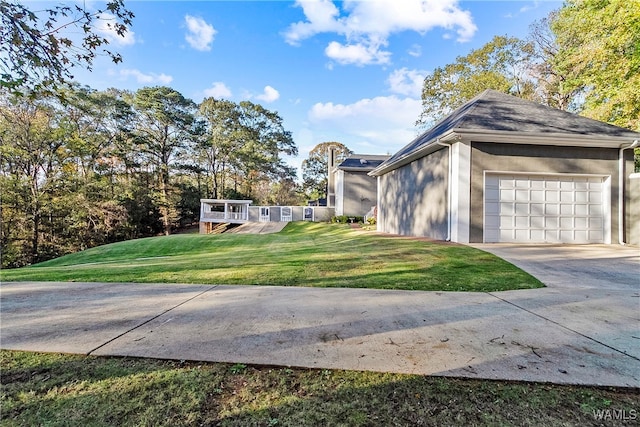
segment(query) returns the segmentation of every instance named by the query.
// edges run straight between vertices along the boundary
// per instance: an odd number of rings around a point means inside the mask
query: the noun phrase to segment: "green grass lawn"
[[[260,235],[236,234],[207,235],[189,234],[140,239],[98,247],[25,268],[0,271],[2,281],[96,281],[113,282],[226,284],[339,287],[420,290],[471,291],[492,291],[543,287],[539,281],[516,267],[493,255],[464,245],[390,236],[354,229],[342,224],[297,222],[288,224],[280,233]]]
[[[597,416],[615,413],[626,415],[628,423],[636,425],[640,404],[637,390],[477,380],[365,372],[300,369],[126,358],[108,358],[9,351],[0,351],[0,426],[279,426],[470,426],[475,425],[558,426],[623,425],[622,421],[597,420]]]

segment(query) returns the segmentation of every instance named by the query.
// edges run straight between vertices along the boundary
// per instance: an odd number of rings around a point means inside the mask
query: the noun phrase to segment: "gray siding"
[[[525,145],[472,142],[471,164],[470,227],[469,242],[474,243],[483,242],[483,225],[484,171],[500,171],[541,173],[588,174],[611,176],[611,232],[612,242],[617,242],[618,224],[618,149]],[[625,152],[625,160],[627,160],[627,168],[633,168],[632,154]]]
[[[380,199],[378,217],[378,229],[383,232],[396,234],[429,237],[435,239],[443,240],[447,238],[448,204],[447,191],[448,181],[448,156],[447,149],[442,149],[402,167],[380,177]]]
[[[342,193],[343,199],[343,215],[364,216],[372,207],[376,205],[377,191],[377,181],[375,177],[368,176],[366,172],[344,172],[343,179],[344,184]]]
[[[628,225],[626,228],[628,233],[626,237],[627,243],[637,246],[640,246],[640,173],[636,173],[630,177],[629,194],[627,210],[628,216]]]
[[[328,207],[315,207],[295,206],[291,206],[292,210],[292,221],[300,221],[304,220],[304,209],[311,209],[313,212],[313,217],[315,222],[329,222],[334,215],[334,208]],[[281,206],[269,206],[269,214],[271,222],[279,222],[281,219]],[[259,222],[260,206],[249,206],[249,222]]]

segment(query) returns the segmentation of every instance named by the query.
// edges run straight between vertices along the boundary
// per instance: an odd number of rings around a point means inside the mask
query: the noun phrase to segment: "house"
[[[249,222],[279,222],[302,221],[314,221],[318,222],[329,221],[334,214],[334,209],[320,206],[251,206],[252,200],[208,199],[201,199],[199,228],[200,234],[208,234],[217,230],[219,225],[226,224],[224,230],[228,224],[243,224]]]
[[[403,235],[422,236],[464,243],[498,242],[547,243],[637,243],[640,239],[630,232],[638,219],[632,208],[631,178],[634,166],[632,148],[639,144],[640,133],[634,132],[491,90],[486,90],[459,108],[370,172],[378,181],[378,231]]]
[[[349,216],[364,216],[377,204],[377,178],[367,175],[386,160],[391,157],[387,155],[359,155],[355,154],[348,157],[331,171],[334,175],[333,180],[334,190],[335,214],[338,216],[344,215]]]

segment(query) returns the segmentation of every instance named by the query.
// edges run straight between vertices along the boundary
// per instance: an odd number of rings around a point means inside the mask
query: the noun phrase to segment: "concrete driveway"
[[[0,348],[10,349],[195,360],[320,368],[367,370],[479,378],[640,387],[640,302],[638,286],[623,279],[603,287],[576,277],[575,287],[568,279],[544,289],[487,293],[460,293],[281,287],[82,283],[3,283],[0,287]],[[625,250],[622,257],[601,257],[603,263],[628,262],[632,270],[638,266],[638,256]],[[509,257],[523,252],[511,247]],[[530,259],[530,266],[545,269]],[[508,250],[500,245],[489,250]],[[560,247],[558,257],[567,248]]]
[[[612,245],[532,245],[510,244],[473,244],[472,246],[494,254],[506,260],[528,272],[543,282],[547,286],[557,288],[589,288],[631,290],[640,291],[640,248],[632,246]]]

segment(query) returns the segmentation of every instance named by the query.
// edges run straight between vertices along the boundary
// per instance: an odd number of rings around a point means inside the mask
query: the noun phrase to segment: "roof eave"
[[[621,145],[630,143],[635,138],[632,136],[616,136],[575,134],[555,133],[541,133],[487,130],[479,129],[478,130],[454,129],[454,132],[457,136],[457,140],[469,142],[487,142],[538,145],[545,145],[598,148],[619,148]]]
[[[439,150],[443,148],[443,147],[435,142],[439,141],[445,143],[451,143],[457,141],[457,136],[454,130],[450,130],[439,136],[430,140],[419,149],[409,153],[406,155],[397,159],[393,162],[388,164],[385,162],[380,165],[367,174],[371,176],[379,176],[403,166],[413,161]]]
[[[542,133],[501,131],[478,129],[460,129],[456,128],[448,131],[439,137],[433,138],[419,149],[400,158],[391,163],[383,163],[368,174],[372,176],[379,176],[403,166],[442,148],[437,142],[450,144],[456,142],[483,142],[540,145],[548,145],[568,147],[617,148],[634,141],[632,136],[614,136],[550,133]]]

